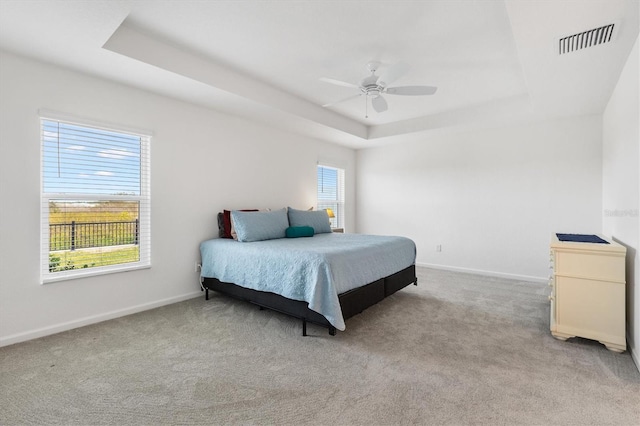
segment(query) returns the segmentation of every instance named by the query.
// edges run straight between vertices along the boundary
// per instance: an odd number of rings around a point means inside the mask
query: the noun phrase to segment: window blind
[[[47,282],[146,267],[150,267],[150,136],[104,128],[73,122],[41,117],[42,190],[41,195],[41,272],[42,282]]]
[[[336,217],[330,219],[332,228],[343,228],[345,220],[345,187],[344,170],[339,168],[323,165],[317,165],[317,206],[318,210],[330,208]]]

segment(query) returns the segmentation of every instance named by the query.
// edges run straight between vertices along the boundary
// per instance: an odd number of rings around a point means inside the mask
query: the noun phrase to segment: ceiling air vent
[[[612,41],[611,40],[615,24],[611,24],[605,26],[564,37],[559,39],[559,53],[560,55],[605,43]]]

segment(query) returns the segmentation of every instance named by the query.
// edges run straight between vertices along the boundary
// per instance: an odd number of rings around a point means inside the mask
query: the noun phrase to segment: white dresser
[[[551,288],[550,330],[555,338],[562,340],[576,336],[596,340],[605,345],[610,351],[621,352],[626,351],[625,326],[625,263],[626,247],[600,235],[598,236],[610,244],[560,241],[554,233],[551,240],[551,266],[552,272],[549,282]]]

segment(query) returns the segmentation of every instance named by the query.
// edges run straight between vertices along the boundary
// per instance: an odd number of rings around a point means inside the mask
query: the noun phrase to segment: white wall
[[[354,200],[355,151],[259,125],[200,107],[5,53],[0,54],[0,346],[199,295],[198,274],[194,272],[194,264],[199,258],[198,246],[201,241],[217,235],[216,213],[224,208],[278,208],[286,206],[305,208],[315,204],[316,188],[316,161],[321,158],[346,167],[347,199]],[[152,130],[154,134],[151,144],[152,236],[152,269],[68,281],[43,285],[39,284],[39,260],[40,144],[38,110],[42,108],[105,122]],[[347,205],[347,228],[354,229],[354,203]]]
[[[627,324],[628,342],[636,363],[640,367],[640,300],[640,219],[639,215],[640,205],[640,138],[639,81],[640,77],[639,62],[639,45],[637,39],[635,44],[607,106],[603,118],[603,232],[614,237],[618,241],[627,247],[626,277],[627,287]]]
[[[602,165],[601,120],[600,116],[585,116],[541,123],[473,131],[444,133],[430,136],[419,142],[362,150],[357,153],[357,231],[363,233],[397,234],[411,237],[417,244],[419,264],[502,275],[547,279],[549,264],[549,242],[552,232],[595,233],[601,230],[601,170]],[[436,252],[437,244],[442,245],[442,252]]]

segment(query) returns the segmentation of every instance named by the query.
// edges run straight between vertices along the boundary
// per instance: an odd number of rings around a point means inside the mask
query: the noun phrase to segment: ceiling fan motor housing
[[[371,73],[375,73],[378,68],[381,64],[379,61],[371,61],[367,63],[367,68]]]

